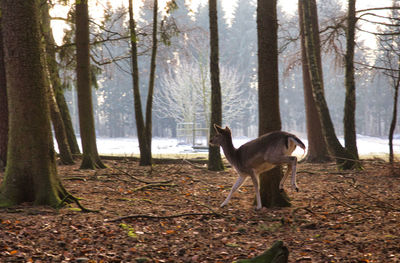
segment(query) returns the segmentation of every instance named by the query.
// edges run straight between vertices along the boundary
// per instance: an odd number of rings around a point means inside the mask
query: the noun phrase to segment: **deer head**
[[[210,139],[209,144],[212,146],[219,146],[223,145],[232,140],[231,134],[231,130],[227,127],[224,129],[219,126],[215,124],[214,123],[214,128],[216,132],[216,134]]]

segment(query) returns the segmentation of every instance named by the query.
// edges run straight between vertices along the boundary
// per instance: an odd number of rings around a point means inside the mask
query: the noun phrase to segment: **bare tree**
[[[159,90],[155,95],[156,106],[156,112],[161,118],[166,117],[174,119],[177,122],[199,122],[208,127],[211,113],[211,106],[210,99],[211,95],[210,82],[210,75],[207,65],[202,65],[201,61],[190,62],[182,59],[176,67],[171,67],[169,71],[162,77],[161,84],[164,88]],[[226,67],[222,66],[220,76],[221,86],[223,117],[223,123],[230,125],[235,121],[242,118],[246,109],[247,99],[244,95],[244,91],[240,89],[241,79],[237,71]]]
[[[400,53],[399,49],[400,43],[400,38],[398,34],[390,34],[400,26],[399,17],[398,3],[395,1],[393,1],[393,7],[390,20],[388,24],[381,34],[378,38],[379,47],[382,51],[382,55],[378,57],[378,62],[384,66],[383,70],[383,74],[387,77],[390,84],[393,89],[393,102],[392,117],[390,125],[388,137],[389,141],[389,162],[394,163],[393,137],[397,121],[397,116],[398,98],[400,82]]]
[[[281,123],[279,105],[279,91],[278,68],[278,39],[277,30],[278,26],[277,21],[277,0],[257,0],[257,25],[258,47],[258,80],[259,134],[260,136],[267,133],[281,129]],[[260,175],[260,194],[263,207],[284,206],[290,206],[290,202],[286,197],[285,192],[280,192],[279,185],[281,179],[283,175],[281,167],[279,166]]]
[[[154,87],[156,64],[157,49],[158,45],[157,34],[158,8],[158,0],[154,0],[153,5],[153,20],[152,43],[151,53],[150,70],[149,82],[146,106],[145,117],[143,117],[142,106],[140,94],[138,62],[138,55],[137,46],[138,38],[136,30],[136,22],[133,16],[133,5],[132,0],[129,0],[129,21],[130,33],[131,55],[131,71],[133,83],[134,105],[138,138],[140,154],[140,165],[151,165],[152,163],[151,143],[152,139],[152,110]]]
[[[334,156],[338,165],[344,169],[351,169],[359,164],[354,160],[353,157],[340,143],[336,135],[325,97],[324,93],[322,76],[318,70],[317,50],[315,46],[314,38],[319,32],[314,29],[313,22],[311,8],[311,0],[302,0],[302,6],[303,24],[305,36],[305,47],[309,69],[309,73],[311,81],[314,100],[316,104],[325,140],[328,146],[330,154]]]
[[[210,137],[215,135],[216,132],[214,128],[214,124],[221,125],[222,121],[222,110],[221,87],[220,81],[219,58],[218,28],[217,9],[217,0],[209,0],[209,17],[210,39],[210,66],[211,88],[211,117],[209,129]],[[209,146],[208,165],[208,169],[216,171],[223,170],[223,165],[220,152],[220,147]]]
[[[356,99],[354,68],[355,35],[356,21],[357,23],[355,6],[356,4],[356,0],[348,0],[348,13],[347,17],[346,38],[346,52],[344,60],[345,62],[345,81],[346,93],[344,111],[344,131],[345,147],[348,152],[352,154],[354,159],[359,160],[356,139],[355,117]]]
[[[93,111],[91,77],[89,51],[89,23],[88,0],[81,0],[76,3],[76,53],[77,65],[76,65],[78,97],[79,117],[81,137],[83,152],[83,159],[81,165],[81,169],[88,169],[103,168],[107,167],[102,162],[99,156],[96,143],[95,127]]]
[[[313,97],[311,81],[309,73],[309,66],[307,60],[305,42],[305,37],[303,23],[302,4],[303,0],[299,0],[298,5],[300,30],[301,48],[301,56],[303,76],[303,85],[305,105],[308,145],[306,159],[309,162],[326,162],[330,159],[326,143],[323,136],[322,129],[316,105]],[[316,54],[317,56],[319,74],[322,75],[322,67],[320,47],[320,41],[319,34],[316,34],[314,40],[314,44],[317,50]],[[316,32],[319,32],[318,25],[318,16],[316,2],[312,0],[311,5],[312,18],[314,21],[313,26]]]

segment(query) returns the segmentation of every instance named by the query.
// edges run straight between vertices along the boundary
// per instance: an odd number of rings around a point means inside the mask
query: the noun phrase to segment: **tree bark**
[[[52,30],[50,24],[49,6],[47,2],[43,2],[41,5],[41,31],[44,37],[43,50],[43,59],[45,75],[45,81],[48,91],[47,93],[49,98],[50,114],[59,150],[60,158],[63,164],[74,164],[72,154],[69,146],[63,121],[55,96],[54,87],[51,82],[51,78],[53,74],[50,74],[49,67],[54,66],[51,62],[51,52],[54,51],[54,41],[52,35]]]
[[[89,48],[89,24],[88,5],[87,0],[81,0],[76,2],[76,38],[77,60],[77,66],[76,70],[77,74],[77,81],[78,101],[79,117],[81,140],[83,152],[83,158],[80,169],[86,169],[105,168],[106,166],[102,163],[97,150],[92,98],[90,65]]]
[[[210,138],[214,136],[216,132],[214,128],[214,124],[221,125],[222,123],[222,104],[221,93],[219,63],[218,23],[217,14],[217,0],[209,0],[209,17],[210,39],[210,65],[211,87],[211,110],[210,123],[209,128]],[[208,165],[208,169],[215,171],[220,171],[224,169],[220,152],[220,147],[209,146]]]
[[[390,164],[393,164],[394,160],[393,141],[393,137],[396,126],[397,120],[397,118],[398,96],[400,83],[400,57],[398,54],[398,63],[399,65],[397,75],[397,80],[395,81],[394,90],[393,105],[392,118],[390,126],[388,140],[389,138],[389,160]]]
[[[80,151],[71,119],[71,117],[67,103],[65,99],[63,85],[62,85],[58,75],[58,69],[57,72],[57,77],[53,76],[51,78],[55,92],[56,101],[58,105],[63,121],[66,133],[68,143],[72,154],[80,154]],[[59,87],[55,82],[60,83]],[[55,78],[59,78],[56,81]],[[50,72],[52,71],[50,68]]]
[[[53,87],[58,108],[60,112],[63,123],[66,136],[70,150],[72,154],[79,154],[80,151],[75,134],[72,123],[68,107],[64,96],[62,83],[59,74],[59,70],[56,58],[56,53],[55,48],[56,44],[54,40],[52,31],[50,25],[49,5],[44,3],[42,5],[42,18],[43,28],[45,39],[46,50],[47,56],[46,56],[48,68],[50,75],[50,82]]]
[[[345,68],[345,80],[346,94],[344,108],[344,133],[345,147],[348,152],[352,154],[354,159],[359,160],[356,139],[355,115],[356,103],[355,80],[354,73],[354,60],[355,38],[356,15],[355,10],[356,0],[348,0],[348,14],[347,18],[346,41]]]
[[[317,163],[326,162],[331,160],[326,143],[323,136],[321,124],[312,92],[312,87],[309,72],[309,67],[307,60],[305,46],[305,41],[302,12],[303,9],[301,7],[303,0],[299,0],[298,4],[301,44],[301,54],[303,77],[303,87],[305,104],[307,135],[308,141],[307,154],[305,158],[306,162]],[[314,44],[317,50],[318,70],[320,75],[322,76],[322,66],[320,48],[320,41],[319,34],[317,34],[314,39],[315,43]],[[312,19],[315,32],[319,32],[318,25],[318,19],[316,2],[312,1],[311,4]]]
[[[305,44],[310,77],[311,81],[314,100],[316,104],[323,132],[324,138],[328,146],[328,149],[330,153],[335,159],[340,168],[345,169],[351,169],[357,166],[359,164],[353,160],[353,156],[344,149],[336,136],[334,128],[326,101],[324,96],[323,79],[318,70],[318,64],[314,39],[317,32],[314,31],[313,22],[311,15],[311,1],[315,0],[304,0],[302,5],[303,11],[302,10],[304,24]]]
[[[8,131],[8,105],[7,98],[5,69],[4,60],[3,43],[2,28],[0,24],[0,169],[0,170],[6,166],[7,158]],[[1,24],[1,15],[0,17],[0,22]]]
[[[276,0],[258,0],[257,5],[257,24],[258,46],[258,89],[259,111],[259,136],[269,132],[281,129],[281,123],[279,105],[279,91],[278,68],[277,17]],[[277,167],[260,175],[260,191],[263,207],[286,206],[291,206],[287,198],[285,192],[279,191],[279,182],[283,175],[281,167]]]
[[[0,206],[10,206],[28,202],[38,205],[49,205],[53,207],[60,205],[61,200],[68,195],[57,176],[54,147],[51,134],[49,110],[44,78],[44,72],[41,63],[41,44],[39,30],[39,11],[36,0],[3,0],[0,7],[2,12],[2,24],[4,43],[4,53],[6,69],[7,87],[7,93],[9,105],[9,139],[6,172],[0,190]]]
[[[140,91],[137,44],[136,23],[133,14],[133,5],[132,0],[129,0],[129,25],[130,33],[131,55],[131,72],[133,83],[134,107],[140,154],[140,165],[147,166],[152,164],[152,153],[151,149],[152,135],[152,109],[155,80],[156,63],[158,40],[157,41],[158,0],[154,0],[153,11],[153,17],[152,48],[150,66],[150,71],[148,91],[146,107],[146,115],[144,120],[142,109]]]
[[[146,152],[141,153],[141,160],[142,158],[145,165],[151,165],[152,161],[152,153],[151,149],[152,135],[152,112],[153,98],[155,82],[156,62],[158,42],[157,38],[158,16],[158,0],[154,0],[153,11],[153,19],[152,42],[152,48],[150,66],[150,71],[148,91],[146,107],[145,129],[146,137],[145,135],[146,143]]]

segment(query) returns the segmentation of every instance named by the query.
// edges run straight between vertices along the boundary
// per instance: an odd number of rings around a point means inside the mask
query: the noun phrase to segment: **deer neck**
[[[237,153],[236,155],[237,149],[233,146],[232,139],[231,137],[229,140],[228,140],[223,144],[221,146],[223,150],[224,154],[227,159],[233,166],[237,166]]]

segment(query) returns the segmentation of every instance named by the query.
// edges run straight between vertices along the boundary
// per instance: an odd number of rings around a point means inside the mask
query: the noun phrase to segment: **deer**
[[[227,197],[219,207],[223,207],[229,202],[234,192],[236,192],[249,176],[252,180],[256,196],[256,210],[260,210],[262,207],[259,189],[259,175],[273,168],[278,165],[287,164],[287,169],[279,184],[279,189],[283,192],[284,183],[291,171],[291,184],[294,190],[299,191],[296,181],[296,175],[297,157],[291,155],[297,146],[303,149],[304,153],[306,148],[303,142],[295,135],[284,131],[274,131],[263,135],[242,145],[236,149],[233,144],[231,131],[227,125],[224,129],[214,123],[214,127],[216,134],[210,139],[209,144],[216,147],[221,146],[226,158],[239,175],[238,178],[232,187]]]

